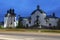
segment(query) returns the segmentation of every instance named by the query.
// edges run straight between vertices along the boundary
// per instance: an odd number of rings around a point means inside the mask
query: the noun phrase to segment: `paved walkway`
[[[14,34],[26,34],[30,35],[28,34],[37,35],[43,35],[54,36],[60,36],[60,33],[51,33],[39,32],[38,33],[34,32],[0,32],[0,34],[3,33]]]
[[[60,38],[57,37],[60,37],[60,33],[42,33],[42,32],[38,32],[37,34],[36,32],[0,32],[0,40],[60,40]],[[13,34],[16,34],[16,35],[13,35]],[[33,36],[30,36],[30,35],[33,35]],[[44,36],[44,35],[47,35],[47,36]],[[36,35],[38,35],[37,37]],[[56,36],[56,39],[55,36]],[[10,34],[12,34],[10,35]],[[17,35],[17,34],[19,34]],[[49,37],[49,36],[51,36]],[[7,35],[8,34],[8,35]],[[21,34],[22,34],[22,35]],[[24,35],[23,35],[24,34]],[[40,35],[40,36],[39,35]],[[42,35],[42,36],[41,36]],[[35,37],[36,36],[36,37]]]
[[[28,37],[18,36],[6,35],[0,35],[0,40],[60,40],[59,38],[55,38],[45,37]]]

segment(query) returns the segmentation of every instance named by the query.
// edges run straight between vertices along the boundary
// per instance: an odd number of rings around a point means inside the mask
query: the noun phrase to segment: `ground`
[[[0,29],[0,40],[4,39],[5,40],[60,40],[60,30],[51,30],[48,29],[48,31],[50,31],[51,32],[46,32],[45,31],[47,31],[47,29],[39,30],[41,29],[37,30],[39,29]],[[44,31],[45,32],[42,32],[40,31]],[[52,33],[51,31],[53,31]],[[54,32],[54,31],[56,31],[56,32]],[[58,31],[58,33],[56,33],[57,32]]]
[[[60,33],[39,33],[27,32],[0,32],[0,39],[3,39],[6,40],[4,39],[9,40],[60,40]]]

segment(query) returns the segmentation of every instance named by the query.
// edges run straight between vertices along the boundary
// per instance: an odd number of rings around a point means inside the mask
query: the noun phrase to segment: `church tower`
[[[9,9],[8,11],[7,9],[7,14],[5,14],[4,21],[4,28],[5,28],[8,27],[6,28],[12,27],[13,29],[16,25],[16,14],[14,13],[14,9]]]

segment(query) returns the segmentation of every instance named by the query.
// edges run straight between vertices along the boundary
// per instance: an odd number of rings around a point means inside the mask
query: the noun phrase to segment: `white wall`
[[[33,23],[37,20],[36,19],[37,14],[39,17],[40,26],[41,25],[48,27],[49,27],[50,22],[51,24],[51,26],[57,26],[58,18],[49,18],[48,22],[47,23],[45,17],[46,19],[46,14],[45,13],[41,13],[38,11],[36,11],[35,14],[31,15],[31,24],[28,25],[32,26],[36,23]]]
[[[38,11],[36,11],[35,14],[31,15],[31,26],[35,24],[33,23],[37,20],[36,19],[37,14],[39,16],[39,20],[41,25],[47,25],[45,23],[47,22],[43,19],[47,16],[46,15],[45,13],[41,13]]]
[[[10,17],[4,17],[4,28],[12,26],[10,27],[16,27],[16,17],[13,16],[12,18]],[[12,20],[12,25],[11,23]],[[14,20],[15,20],[15,21],[14,22]]]
[[[57,26],[58,19],[53,18],[49,18],[47,25],[49,27],[50,22],[51,24],[51,26]]]
[[[29,23],[28,19],[23,19],[22,23],[24,24],[22,25],[26,27],[27,23],[29,27]]]
[[[4,17],[4,28],[8,27],[7,26],[7,21],[8,17]]]

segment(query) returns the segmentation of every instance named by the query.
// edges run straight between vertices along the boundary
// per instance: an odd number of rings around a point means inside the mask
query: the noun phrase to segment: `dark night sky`
[[[35,10],[37,5],[40,5],[40,8],[45,11],[47,15],[49,15],[53,13],[51,12],[55,12],[56,16],[59,17],[60,17],[60,0],[0,0],[0,18],[1,20],[0,21],[3,20],[4,14],[6,14],[6,11],[11,8],[14,8],[15,9],[15,13],[18,15],[20,15],[24,17],[30,16],[30,14],[31,14],[33,10]]]

